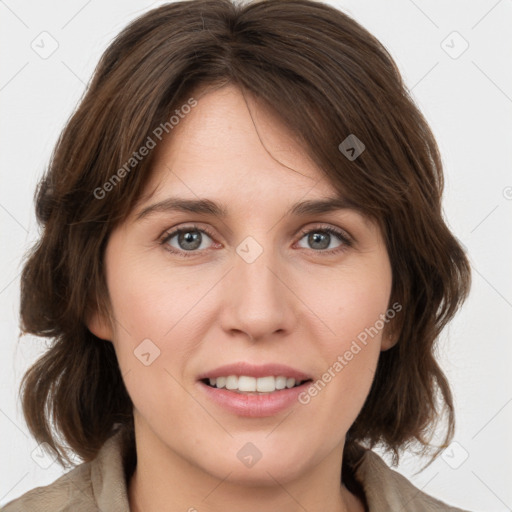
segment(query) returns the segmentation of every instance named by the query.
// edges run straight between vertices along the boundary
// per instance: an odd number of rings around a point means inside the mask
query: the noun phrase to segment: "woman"
[[[26,373],[22,385],[23,410],[31,433],[65,465],[74,453],[85,461],[51,485],[33,490],[7,505],[4,510],[207,511],[220,510],[315,511],[459,510],[419,491],[370,449],[380,444],[397,458],[413,442],[435,458],[454,436],[454,410],[449,385],[433,355],[436,339],[468,294],[470,278],[468,259],[441,217],[442,167],[436,143],[427,124],[406,91],[393,60],[377,40],[348,16],[322,3],[307,0],[259,1],[240,6],[227,0],[191,0],[155,8],[130,24],[105,51],[83,100],[62,133],[37,194],[37,216],[44,229],[22,273],[21,317],[23,331],[54,339],[51,349]],[[445,412],[445,440],[439,447],[429,443]]]

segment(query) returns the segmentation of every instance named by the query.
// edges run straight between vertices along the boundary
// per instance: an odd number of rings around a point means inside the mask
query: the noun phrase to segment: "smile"
[[[290,389],[301,385],[309,379],[297,381],[294,377],[278,376],[271,376],[255,377],[243,375],[239,376],[233,375],[221,376],[214,378],[203,379],[204,383],[216,389],[224,389],[239,393],[244,393],[267,394],[286,389]]]

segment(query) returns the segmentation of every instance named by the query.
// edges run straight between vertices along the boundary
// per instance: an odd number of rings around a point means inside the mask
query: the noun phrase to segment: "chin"
[[[223,464],[221,471],[217,465],[212,475],[220,480],[226,480],[235,485],[239,485],[247,487],[275,487],[277,483],[284,484],[297,478],[304,469],[302,466],[298,467],[299,461],[277,460],[270,460],[264,461],[261,459],[253,466],[249,468],[239,463],[234,464],[230,461]]]
[[[223,480],[227,477],[229,482],[246,486],[261,487],[275,486],[277,481],[281,484],[298,478],[307,468],[308,462],[307,455],[304,450],[304,443],[297,443],[301,449],[293,449],[291,443],[287,444],[280,443],[278,447],[267,441],[265,445],[256,441],[253,445],[250,441],[240,443],[235,442],[236,448],[227,450],[222,453],[210,453],[208,461],[200,460],[198,466],[216,478]],[[310,461],[311,466],[318,461]],[[262,449],[256,448],[257,443]]]

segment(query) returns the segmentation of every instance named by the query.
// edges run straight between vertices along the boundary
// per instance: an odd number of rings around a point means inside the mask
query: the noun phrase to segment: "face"
[[[230,86],[205,94],[159,146],[153,174],[143,197],[128,219],[110,234],[105,256],[106,276],[115,323],[112,327],[97,316],[88,325],[97,336],[113,342],[126,386],[134,405],[137,440],[157,448],[169,458],[222,480],[231,471],[231,479],[247,482],[269,481],[269,474],[283,483],[328,460],[339,463],[346,433],[360,411],[370,388],[380,351],[390,347],[391,340],[386,336],[392,275],[388,256],[379,228],[359,211],[342,206],[318,213],[305,208],[292,210],[297,203],[340,198],[319,168],[315,166],[289,132],[254,97],[248,97],[251,116],[240,90]],[[294,376],[299,387],[257,392],[235,390],[236,383],[243,389],[269,390]],[[193,201],[208,200],[207,207],[180,209],[169,199]],[[214,382],[234,389],[214,389],[203,381],[214,375]],[[222,216],[211,207],[213,203],[226,214]]]

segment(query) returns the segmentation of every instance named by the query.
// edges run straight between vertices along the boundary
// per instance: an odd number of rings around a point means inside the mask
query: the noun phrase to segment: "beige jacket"
[[[113,436],[106,442],[92,462],[81,464],[64,475],[48,486],[35,488],[1,508],[1,512],[129,512],[129,506],[123,461],[122,445],[119,433]],[[362,460],[355,472],[355,478],[362,484],[370,512],[466,512],[461,509],[452,507],[423,493],[397,472],[389,468],[385,462],[374,451],[366,450]]]

